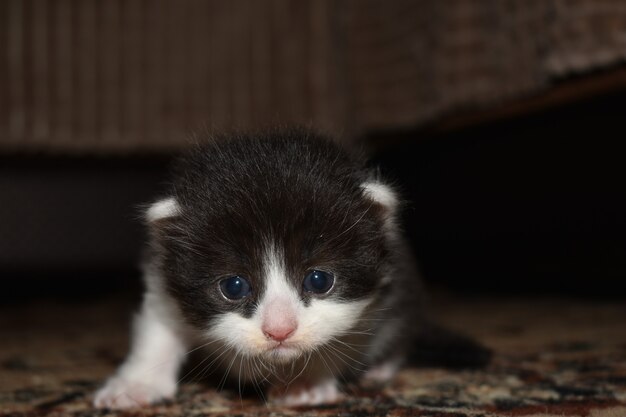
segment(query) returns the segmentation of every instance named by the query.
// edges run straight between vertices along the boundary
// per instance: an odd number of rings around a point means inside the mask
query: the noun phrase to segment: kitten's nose
[[[285,340],[291,336],[294,332],[296,330],[296,326],[291,324],[286,324],[282,326],[268,326],[264,325],[262,330],[265,336],[276,341],[281,342]]]
[[[288,299],[277,297],[268,301],[265,305],[263,313],[263,319],[261,329],[265,336],[269,339],[276,341],[281,342],[289,338],[295,331],[298,325],[297,314],[292,302]]]

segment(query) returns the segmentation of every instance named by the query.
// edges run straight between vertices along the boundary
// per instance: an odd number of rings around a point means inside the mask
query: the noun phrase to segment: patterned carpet
[[[505,416],[548,417],[557,416],[626,417],[626,303],[556,299],[508,298],[495,297],[468,300],[443,294],[432,298],[433,310],[444,324],[473,336],[494,350],[494,357],[488,368],[477,370],[451,370],[432,368],[405,369],[393,383],[382,391],[370,391],[348,386],[348,400],[338,405],[296,409],[283,409],[267,406],[254,393],[240,397],[237,389],[218,392],[206,384],[186,383],[175,401],[150,408],[119,413],[91,409],[90,402],[92,392],[123,358],[127,343],[128,321],[131,303],[110,298],[91,302],[55,303],[49,301],[0,307],[0,416],[155,416],[361,416],[497,417]]]

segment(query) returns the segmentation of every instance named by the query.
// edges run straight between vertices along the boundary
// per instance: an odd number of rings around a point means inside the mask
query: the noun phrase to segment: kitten
[[[304,405],[334,402],[341,398],[338,379],[353,376],[378,383],[389,379],[404,360],[421,326],[422,287],[396,220],[401,203],[394,188],[366,165],[365,161],[328,139],[302,129],[212,139],[190,151],[176,163],[169,194],[148,208],[146,215],[151,237],[145,271],[146,290],[141,310],[135,321],[132,348],[125,362],[95,395],[96,407],[119,408],[150,404],[175,395],[180,368],[188,351],[200,346],[205,350],[206,362],[237,379],[268,386],[270,402],[287,405]]]

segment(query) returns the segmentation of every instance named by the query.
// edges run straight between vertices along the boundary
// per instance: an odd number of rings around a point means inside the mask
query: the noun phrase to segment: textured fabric
[[[493,362],[486,368],[478,370],[448,370],[437,368],[404,369],[392,384],[380,391],[350,387],[345,401],[337,405],[295,409],[267,407],[254,391],[240,399],[236,382],[220,393],[213,384],[196,382],[199,371],[184,374],[181,391],[175,400],[167,404],[121,413],[94,411],[90,405],[91,395],[104,378],[110,374],[124,357],[127,341],[129,305],[112,299],[96,302],[86,301],[63,306],[50,302],[5,306],[0,309],[0,334],[4,335],[0,350],[0,416],[61,416],[66,417],[115,415],[126,416],[279,416],[363,416],[497,417],[514,416],[537,417],[625,417],[626,412],[626,305],[622,302],[590,301],[528,298],[516,299],[492,297],[471,301],[440,295],[432,299],[435,315],[451,328],[462,329],[494,350]],[[216,383],[223,376],[215,375]]]
[[[621,0],[582,0],[424,1],[402,0],[236,0],[232,1],[100,0],[5,0],[0,2],[0,151],[23,150],[100,153],[174,149],[186,145],[190,135],[207,129],[248,128],[275,123],[304,123],[349,137],[374,129],[413,127],[447,114],[478,108],[488,109],[507,101],[546,91],[552,83],[566,76],[622,64],[626,55],[626,4]]]
[[[469,0],[437,1],[330,0],[142,1],[99,0],[66,1],[5,0],[0,3],[0,150],[43,150],[61,152],[95,152],[162,151],[187,145],[189,136],[207,129],[250,128],[275,123],[305,123],[351,138],[370,129],[413,127],[445,114],[489,106],[546,90],[555,79],[621,63],[626,57],[626,3],[620,0],[572,1],[548,0],[516,0],[477,2]]]

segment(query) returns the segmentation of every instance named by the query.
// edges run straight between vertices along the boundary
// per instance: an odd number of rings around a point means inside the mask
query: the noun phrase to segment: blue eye
[[[318,270],[311,270],[306,276],[303,282],[303,286],[305,291],[319,294],[328,292],[333,285],[334,281],[334,277],[332,273],[327,272]]]
[[[240,276],[233,276],[222,280],[219,284],[222,292],[225,297],[232,300],[238,300],[243,298],[250,294],[251,290],[250,286],[247,280]]]

